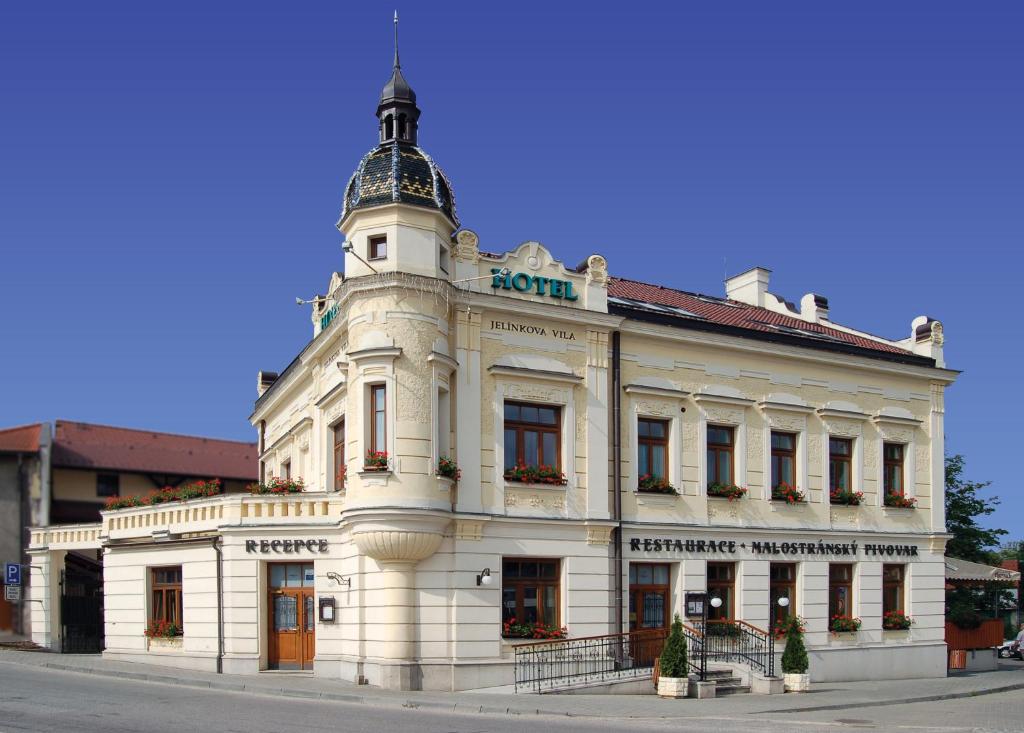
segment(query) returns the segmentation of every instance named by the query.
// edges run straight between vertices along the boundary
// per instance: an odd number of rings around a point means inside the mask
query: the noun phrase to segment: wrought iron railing
[[[516,646],[514,662],[516,692],[545,692],[603,682],[609,682],[644,677],[650,674],[664,646],[667,630],[657,629],[585,638],[549,641]]]
[[[752,669],[757,669],[767,676],[774,676],[774,638],[769,632],[742,621],[709,621],[704,625],[702,642],[706,651],[702,656],[711,661],[732,662],[748,665]]]
[[[704,638],[699,630],[684,624],[683,627],[683,633],[686,639],[687,649],[687,661],[690,672],[696,674],[701,681],[705,681],[707,674],[707,656],[703,653],[704,645]]]

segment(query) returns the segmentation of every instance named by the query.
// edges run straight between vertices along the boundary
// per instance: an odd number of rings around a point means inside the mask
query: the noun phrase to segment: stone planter
[[[154,637],[148,639],[148,651],[181,651],[183,648],[183,636],[175,637]]]
[[[675,678],[661,676],[658,681],[657,693],[659,697],[668,698],[683,698],[687,696],[689,688],[689,677]]]
[[[809,692],[810,680],[809,674],[792,674],[786,673],[783,677],[785,692]]]

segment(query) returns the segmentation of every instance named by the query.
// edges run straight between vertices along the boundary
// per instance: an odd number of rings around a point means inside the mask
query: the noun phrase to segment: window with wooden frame
[[[707,429],[707,485],[711,486],[716,484],[725,486],[734,485],[734,470],[735,428],[728,426],[717,426],[709,425]]]
[[[882,572],[883,594],[883,616],[890,612],[904,613],[904,590],[905,566],[901,564],[884,564]]]
[[[504,470],[522,466],[532,467],[548,466],[561,471],[561,429],[560,408],[526,403],[504,402]]]
[[[646,629],[668,628],[670,623],[670,568],[669,564],[639,563],[629,563],[629,627],[631,631]]]
[[[904,481],[904,445],[896,443],[883,443],[883,484],[885,495],[903,496],[905,492]]]
[[[345,452],[345,423],[343,418],[340,422],[335,425],[332,431],[333,441],[334,491],[343,491],[345,484],[346,471]]]
[[[98,497],[115,497],[119,496],[119,475],[108,473],[98,473],[96,479],[96,493]]]
[[[150,568],[151,597],[150,618],[151,623],[164,622],[176,626],[181,634],[183,629],[182,616],[182,566],[177,566]]]
[[[852,602],[853,574],[853,564],[834,564],[829,565],[829,597],[828,595],[830,626],[832,621],[836,616],[845,617],[852,617]]]
[[[382,384],[370,386],[370,437],[369,444],[371,452],[382,453],[387,452],[386,417],[386,386]]]
[[[838,490],[845,492],[852,491],[852,465],[853,443],[852,439],[829,437],[829,471],[830,491]]]
[[[518,624],[541,624],[547,626],[559,626],[560,584],[560,561],[556,559],[514,558],[504,558],[502,566],[502,622],[507,623],[513,620]]]
[[[644,418],[639,418],[637,427],[638,431],[638,476],[648,475],[654,478],[668,479],[668,446],[669,424],[667,420]]]
[[[287,480],[291,478],[291,460],[286,461],[282,462],[281,467],[281,477]]]
[[[708,607],[708,620],[732,620],[734,616],[735,590],[735,563],[729,562],[707,562],[707,585],[709,602]],[[722,603],[717,609],[709,603],[711,599],[716,597],[722,599]]]
[[[368,238],[368,260],[376,260],[385,259],[387,256],[387,236],[376,236]]]
[[[775,489],[784,483],[789,486],[795,488],[797,479],[796,470],[796,446],[797,436],[793,433],[771,431],[771,488]]]
[[[796,563],[770,563],[770,624],[773,629],[778,622],[796,614]],[[783,607],[778,602],[780,598],[785,598],[789,601],[787,606]]]

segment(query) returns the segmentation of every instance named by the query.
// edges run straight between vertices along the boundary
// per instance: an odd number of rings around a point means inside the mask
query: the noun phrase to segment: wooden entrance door
[[[269,565],[269,625],[268,666],[272,669],[288,669],[293,670],[312,669],[315,652],[315,605],[313,584],[314,576],[312,563],[290,563]]]
[[[652,564],[630,563],[629,610],[629,631],[669,628],[670,599],[669,570],[668,564]]]

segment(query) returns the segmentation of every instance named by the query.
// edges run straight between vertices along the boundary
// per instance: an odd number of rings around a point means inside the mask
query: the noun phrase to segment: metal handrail
[[[648,676],[653,669],[655,661],[661,654],[667,634],[667,629],[653,629],[608,635],[536,642],[517,646],[514,653],[515,691],[545,692],[597,682],[608,682]]]
[[[724,620],[708,620],[705,625],[703,637],[705,657],[717,661],[745,663],[752,668],[761,670],[766,676],[774,676],[775,657],[774,648],[774,636],[768,632],[744,621]]]

